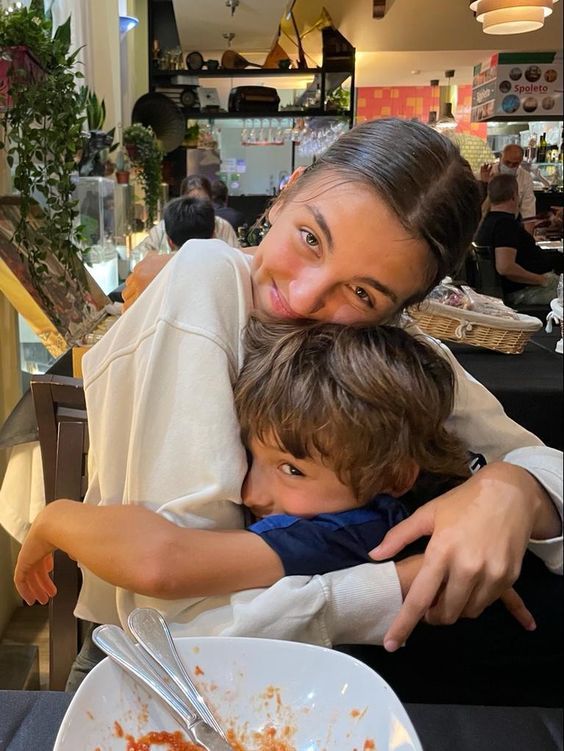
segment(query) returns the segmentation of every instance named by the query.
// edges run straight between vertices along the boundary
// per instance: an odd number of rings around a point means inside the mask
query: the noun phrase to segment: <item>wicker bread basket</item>
[[[518,319],[503,318],[427,300],[409,310],[409,315],[413,318],[420,329],[438,339],[467,344],[494,350],[508,354],[518,354],[522,352],[531,335],[542,327],[542,322],[535,317],[520,315]]]

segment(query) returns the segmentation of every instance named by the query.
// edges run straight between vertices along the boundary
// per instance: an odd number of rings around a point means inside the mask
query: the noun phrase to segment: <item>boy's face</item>
[[[297,459],[292,455],[279,449],[275,443],[262,443],[253,438],[250,442],[249,449],[252,455],[252,463],[247,473],[242,490],[242,501],[258,518],[273,514],[285,514],[303,517],[310,517],[325,513],[334,513],[360,506],[351,489],[341,483],[334,471],[319,460],[309,459]]]

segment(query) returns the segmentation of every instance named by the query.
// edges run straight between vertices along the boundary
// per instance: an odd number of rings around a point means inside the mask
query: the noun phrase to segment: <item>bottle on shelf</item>
[[[537,150],[537,157],[536,159],[537,163],[543,163],[546,161],[547,149],[546,133],[543,133],[540,138]]]

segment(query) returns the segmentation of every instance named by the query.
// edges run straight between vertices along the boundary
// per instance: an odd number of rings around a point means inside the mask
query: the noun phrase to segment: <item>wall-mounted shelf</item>
[[[267,118],[273,119],[294,118],[318,117],[327,118],[349,118],[349,112],[327,111],[322,111],[318,109],[301,110],[255,111],[236,112],[218,111],[211,111],[189,110],[180,108],[187,119],[205,119],[212,120],[239,119],[241,120]]]

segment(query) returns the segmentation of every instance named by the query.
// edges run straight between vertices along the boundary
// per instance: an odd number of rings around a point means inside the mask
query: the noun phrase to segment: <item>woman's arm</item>
[[[462,369],[447,350],[457,377],[457,401],[449,424],[474,452],[483,455],[490,464],[464,484],[426,505],[410,518],[390,531],[373,556],[377,561],[393,556],[409,542],[422,536],[431,535],[424,562],[396,619],[386,636],[387,646],[392,650],[405,641],[419,620],[424,617],[432,623],[452,623],[461,616],[476,616],[514,582],[519,573],[525,549],[529,547],[547,562],[551,570],[562,571],[561,513],[562,505],[562,461],[559,453],[544,446],[533,436],[508,418],[495,398]]]
[[[49,575],[51,553],[56,549],[61,549],[98,576],[111,584],[148,596],[166,599],[231,593],[239,590],[269,586],[284,576],[283,564],[272,548],[257,535],[243,530],[225,531],[187,529],[176,525],[150,510],[137,506],[113,507],[91,506],[67,500],[58,500],[46,506],[34,522],[20,552],[15,570],[15,585],[28,605],[37,600],[42,603],[55,594]]]

